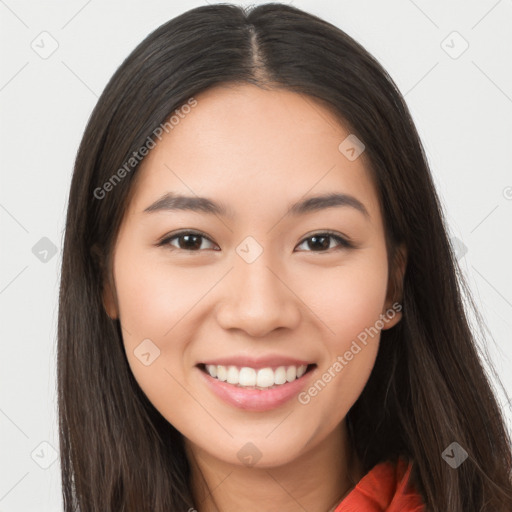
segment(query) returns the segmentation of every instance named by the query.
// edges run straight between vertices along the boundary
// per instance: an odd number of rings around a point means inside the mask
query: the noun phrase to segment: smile
[[[294,381],[304,375],[308,369],[308,365],[300,365],[280,366],[274,369],[270,367],[266,367],[258,369],[245,366],[244,367],[217,365],[208,364],[210,365],[203,365],[202,369],[208,373],[211,377],[223,382],[245,388],[254,389],[271,389]]]
[[[274,367],[258,364],[251,366],[228,364],[224,365],[216,364],[198,364],[199,374],[207,388],[223,401],[231,406],[248,411],[260,412],[272,410],[281,406],[288,402],[305,388],[317,369],[317,364],[293,364],[282,364]]]

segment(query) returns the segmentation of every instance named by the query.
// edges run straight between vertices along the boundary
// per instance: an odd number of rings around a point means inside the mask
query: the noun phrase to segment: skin
[[[308,383],[313,384],[367,327],[373,326],[400,296],[391,296],[383,223],[377,192],[368,172],[364,153],[351,162],[337,148],[349,133],[327,108],[311,98],[285,90],[264,90],[252,85],[221,85],[195,96],[199,104],[155,146],[141,164],[114,248],[111,280],[105,281],[104,306],[110,317],[120,319],[128,362],[139,385],[159,412],[183,434],[192,470],[192,487],[198,512],[223,511],[295,511],[302,507],[311,512],[326,512],[344,497],[363,475],[357,458],[351,459],[345,416],[364,388],[372,370],[379,346],[380,332],[305,406],[294,398],[278,408],[263,412],[244,411],[222,401],[206,387],[196,363],[210,359],[237,354],[247,355],[280,354],[317,363]],[[235,213],[233,218],[192,211],[143,212],[166,192],[203,196],[225,204]],[[308,196],[333,192],[353,194],[366,207],[369,217],[348,206],[326,208],[295,217],[285,215],[288,205]],[[328,237],[327,250],[309,242],[311,235],[330,229],[354,242],[356,248],[344,248]],[[167,235],[181,229],[200,230],[208,236],[197,240],[196,250],[178,237],[161,247],[156,244]],[[143,339],[149,339],[160,349],[160,355],[147,367],[133,353]],[[249,264],[235,250],[247,236],[252,236],[264,251]],[[244,465],[236,454],[250,441],[262,454],[255,466]],[[392,328],[401,318],[400,311],[383,328]],[[405,268],[395,268],[401,278]]]

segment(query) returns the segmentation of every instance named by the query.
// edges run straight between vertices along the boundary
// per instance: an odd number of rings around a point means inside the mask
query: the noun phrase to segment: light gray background
[[[0,215],[2,251],[0,283],[0,310],[2,314],[0,412],[0,512],[61,511],[56,404],[55,355],[59,270],[67,196],[75,153],[89,116],[105,84],[122,61],[149,32],[176,15],[206,2],[66,0],[40,1],[0,0],[2,63],[0,67],[1,168]],[[399,0],[385,1],[345,1],[295,0],[289,3],[325,18],[351,35],[381,61],[405,96],[425,146],[448,221],[462,267],[494,339],[487,346],[508,393],[512,395],[511,359],[512,297],[511,251],[512,191],[512,0],[450,1]],[[508,419],[512,426],[511,408],[504,405]],[[59,47],[48,57],[53,44]],[[469,46],[461,55],[466,40]],[[57,250],[52,256],[51,243]]]

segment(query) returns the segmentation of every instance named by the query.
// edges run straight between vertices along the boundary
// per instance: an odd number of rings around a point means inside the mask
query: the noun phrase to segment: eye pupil
[[[184,248],[182,243],[179,243],[180,247],[180,248],[188,250],[195,249],[199,249],[201,246],[201,241],[202,235],[187,234],[186,235],[182,235],[177,239],[181,241],[185,239],[186,241],[185,246]],[[190,242],[191,239],[195,239],[195,243],[191,244],[187,242]]]
[[[308,244],[310,248],[315,248],[315,245],[318,240],[323,240],[323,243],[318,244],[317,243],[316,248],[325,249],[329,249],[330,243],[330,236],[320,235],[322,236],[316,235],[311,237],[310,236]]]

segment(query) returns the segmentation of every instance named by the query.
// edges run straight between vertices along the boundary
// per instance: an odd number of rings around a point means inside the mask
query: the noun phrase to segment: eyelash
[[[210,242],[213,243],[204,233],[197,231],[181,231],[165,238],[158,242],[157,246],[166,246],[171,247],[171,250],[181,250],[187,252],[200,252],[202,249],[194,250],[182,249],[178,247],[171,246],[170,242],[183,236],[188,235],[198,236],[204,238]],[[338,249],[350,249],[356,247],[353,243],[333,232],[327,230],[315,233],[303,239],[298,245],[301,245],[308,240],[314,237],[330,237],[338,242]],[[319,251],[305,251],[303,252],[325,253],[333,249],[337,249],[336,248],[328,248],[327,250]]]

